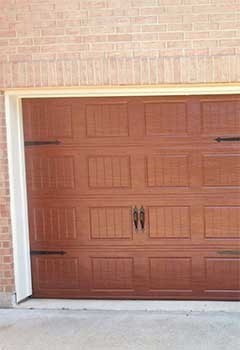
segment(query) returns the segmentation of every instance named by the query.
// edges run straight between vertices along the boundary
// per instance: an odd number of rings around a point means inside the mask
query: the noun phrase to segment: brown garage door
[[[240,249],[239,245],[240,231],[240,155],[239,151],[240,121],[240,96],[147,97],[32,99],[23,99],[24,129],[26,145],[26,160],[33,284],[34,297],[162,299],[240,299]]]

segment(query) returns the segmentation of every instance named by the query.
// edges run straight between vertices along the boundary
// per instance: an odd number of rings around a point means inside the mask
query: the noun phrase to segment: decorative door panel
[[[88,260],[91,271],[91,287],[90,295],[100,297],[103,295],[115,296],[122,295],[122,297],[129,294],[136,295],[143,299],[151,298],[156,299],[168,296],[171,299],[174,295],[177,299],[182,296],[188,297],[192,297],[197,289],[197,273],[193,271],[195,263],[193,263],[194,258],[190,252],[186,252],[182,253],[170,251],[166,255],[164,251],[148,250],[139,250],[135,249],[124,252],[118,250],[113,253],[108,252],[104,253],[90,252],[88,256]]]
[[[156,206],[154,207],[148,207],[148,218],[149,222],[148,229],[149,238],[162,239],[191,239],[191,208],[187,206]]]
[[[240,240],[240,205],[230,206],[232,205],[226,205],[220,204],[222,205],[208,206],[210,205],[204,207],[204,232],[206,238],[215,239],[235,239]]]
[[[90,98],[74,99],[72,102],[72,106],[75,123],[75,142],[82,145],[97,145],[101,146],[105,144],[109,146],[127,145],[133,142],[133,139],[137,138],[139,133],[138,130],[138,124],[136,118],[136,113],[134,101],[130,98],[119,97],[111,99],[107,98]]]
[[[33,200],[30,202],[29,213],[29,224],[31,240],[31,246],[34,247],[46,245],[47,246],[67,245],[71,243],[76,245],[79,240],[78,231],[78,207],[71,202],[62,201],[60,206],[58,201],[54,202],[47,203],[43,201],[37,201]]]
[[[239,300],[240,296],[240,259],[237,250],[234,256],[231,251],[227,251],[222,249],[217,252],[216,256],[215,254],[204,255],[204,265],[205,277],[203,286],[204,292],[205,297],[211,298],[228,299]],[[229,254],[224,255],[224,252]]]
[[[215,187],[221,187],[236,188],[240,186],[240,154],[231,154],[227,153],[215,154],[203,154],[203,186],[208,188]]]
[[[133,193],[136,186],[134,180],[139,167],[138,162],[134,153],[134,150],[130,149],[109,149],[109,150],[98,148],[97,150],[91,149],[83,149],[79,151],[79,166],[78,170],[80,185],[79,190],[81,194],[91,195],[108,194]]]
[[[201,160],[199,152],[185,147],[179,147],[178,149],[169,147],[168,149],[159,146],[158,149],[149,147],[143,151],[143,155],[144,159],[142,160],[144,176],[143,192],[153,195],[157,193],[162,194],[174,193],[183,195],[186,193],[194,193],[197,191],[201,191]]]
[[[190,187],[190,165],[189,154],[166,154],[161,153],[157,154],[148,155],[146,159],[147,185],[148,187],[161,188],[174,188],[178,187],[186,189]]]
[[[145,131],[147,136],[179,136],[188,134],[188,122],[187,103],[184,101],[165,101],[145,102],[144,107],[145,125],[146,129]]]
[[[113,103],[107,102],[109,103],[98,103],[93,104],[89,103],[85,107],[86,131],[87,137],[97,138],[100,137],[130,137],[129,122],[128,102],[119,102]]]
[[[139,224],[139,234],[146,245],[156,245],[168,247],[169,246],[181,246],[194,244],[202,246],[212,246],[220,244],[233,244],[240,248],[240,228],[239,213],[240,200],[237,194],[234,196],[228,195],[223,199],[222,197],[216,198],[212,198],[208,195],[203,196],[201,195],[193,197],[191,196],[171,196],[173,197],[163,196],[159,199],[153,197],[137,203],[138,208],[144,207],[145,222],[143,231]]]
[[[130,156],[116,155],[111,155],[97,156],[93,155],[88,157],[87,161],[88,171],[88,185],[90,189],[96,189],[119,188],[131,188],[132,179],[131,178],[131,160]]]
[[[54,140],[58,139],[65,143],[70,143],[74,142],[74,126],[72,99],[23,99],[23,108],[24,112],[23,116],[24,126],[24,134],[25,140],[30,141]]]
[[[160,246],[183,246],[195,243],[203,242],[203,223],[198,219],[199,211],[199,204],[190,199],[174,200],[175,199],[163,201],[155,200],[144,201],[142,204],[145,211],[145,221],[144,230],[140,231],[140,235],[144,236],[145,244],[155,246],[157,243]]]
[[[173,294],[182,293],[187,293],[191,295],[193,292],[192,262],[192,257],[148,257],[149,267],[149,291],[153,293],[175,293]],[[161,276],[161,278],[158,277]]]
[[[53,196],[70,194],[73,195],[78,191],[79,186],[79,182],[77,174],[77,170],[78,164],[77,155],[72,152],[62,148],[55,149],[50,146],[44,146],[37,149],[33,146],[26,150],[26,171],[28,191],[33,195],[42,197],[44,195]]]
[[[202,135],[222,136],[233,135],[239,135],[240,131],[240,101],[239,97],[233,97],[223,96],[221,97],[205,97],[200,99],[201,121],[201,131]]]
[[[56,256],[50,257],[37,257],[37,256],[33,258],[33,265],[34,271],[37,276],[35,276],[37,283],[37,289],[42,290],[47,289],[51,290],[52,289],[63,289],[65,290],[80,289],[79,268],[79,259],[70,257],[66,258]]]
[[[49,199],[32,199],[29,203],[29,221],[31,241],[31,249],[38,249],[50,247],[52,248],[56,247],[61,248],[80,248],[86,246],[110,246],[129,245],[133,246],[141,243],[144,244],[145,238],[136,232],[133,220],[133,213],[134,207],[131,200],[120,200],[116,201],[107,199],[103,200],[99,199],[89,199],[75,200],[63,199],[54,201]]]
[[[238,190],[240,183],[240,151],[236,149],[234,153],[230,153],[226,147],[220,149],[220,145],[214,145],[212,153],[206,152],[207,147],[195,149],[191,149],[179,146],[178,150],[169,147],[168,149],[159,147],[158,150],[149,147],[147,151],[143,150],[145,159],[141,161],[144,165],[142,169],[145,175],[143,191],[149,193],[182,193],[183,195],[186,193],[210,193],[214,192],[217,194],[220,190],[227,193],[231,190]]]
[[[141,170],[141,165],[133,149],[126,150],[122,149],[110,149],[112,150],[100,149],[96,150],[80,148],[69,148],[59,145],[57,149],[50,146],[39,146],[37,150],[33,146],[28,148],[26,152],[26,167],[28,190],[35,196],[52,195],[56,196],[69,195],[73,196],[85,194],[95,194],[127,193],[132,193],[138,184],[132,180],[136,178]]]

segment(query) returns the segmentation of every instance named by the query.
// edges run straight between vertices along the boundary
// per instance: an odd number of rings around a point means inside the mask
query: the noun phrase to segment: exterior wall
[[[14,288],[13,271],[12,245],[11,238],[10,217],[9,198],[8,170],[7,163],[7,154],[6,133],[6,129],[4,113],[4,101],[3,94],[0,94],[0,307],[8,305],[11,301],[11,295]]]
[[[9,195],[3,91],[7,88],[83,86],[88,85],[153,85],[157,84],[235,82],[240,82],[240,0],[88,0],[72,0],[68,2],[61,0],[0,0],[0,127],[0,304],[9,305],[11,294],[14,290],[12,250],[9,205]]]

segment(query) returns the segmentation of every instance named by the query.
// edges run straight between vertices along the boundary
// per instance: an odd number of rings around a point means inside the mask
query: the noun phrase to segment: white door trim
[[[30,259],[27,198],[24,150],[21,98],[73,97],[100,97],[123,96],[160,96],[183,95],[209,95],[240,94],[240,83],[236,84],[230,84],[174,85],[152,86],[135,86],[113,87],[90,87],[68,88],[49,88],[9,89],[5,90],[5,107],[7,130],[8,155],[11,209],[11,219],[13,243],[14,265],[16,300],[18,303],[32,294],[31,270]]]
[[[5,96],[5,106],[7,129],[8,160],[9,168],[10,196],[11,223],[13,244],[14,270],[16,301],[19,302],[32,294],[30,258],[28,222],[27,193],[26,188],[25,163],[24,150],[23,126],[22,119],[21,99],[13,95],[14,96]]]
[[[147,86],[118,86],[106,87],[86,86],[75,88],[36,88],[14,89],[5,89],[6,96],[13,96],[21,98],[28,97],[28,98],[43,97],[95,97],[128,96],[160,96],[183,95],[205,95],[232,94],[240,94],[240,83],[227,83],[225,84],[191,84],[169,85]]]

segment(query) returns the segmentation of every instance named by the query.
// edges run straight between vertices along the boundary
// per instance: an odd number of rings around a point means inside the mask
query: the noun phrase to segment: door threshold
[[[113,311],[147,311],[170,312],[188,312],[186,313],[195,312],[240,312],[240,303],[236,301],[180,301],[136,300],[93,300],[57,299],[36,299],[32,298],[15,305],[15,308],[20,309],[35,309],[58,310],[72,310]]]

